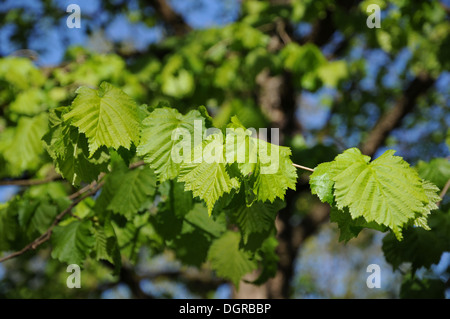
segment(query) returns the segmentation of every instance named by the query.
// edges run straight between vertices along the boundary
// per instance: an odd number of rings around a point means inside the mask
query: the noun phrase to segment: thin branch
[[[449,179],[442,190],[440,194],[441,199],[443,199],[445,195],[450,187],[450,179]]]
[[[31,249],[35,250],[36,248],[50,239],[53,229],[58,225],[64,216],[69,215],[79,219],[79,218],[71,213],[72,209],[79,203],[86,198],[93,195],[103,186],[104,182],[103,176],[104,178],[105,174],[103,173],[99,175],[99,180],[95,181],[72,194],[68,198],[72,200],[72,204],[58,215],[56,217],[51,226],[41,235],[32,242],[19,251],[13,253],[0,259],[0,263],[18,256],[23,254]],[[145,161],[139,161],[128,166],[131,170],[141,166],[145,165]]]
[[[69,199],[73,200],[77,198],[81,195],[90,190],[94,189],[97,185],[97,181],[95,181],[88,185],[87,185],[69,196]],[[105,174],[103,173],[102,172],[99,176],[99,181],[100,179],[101,181]]]
[[[131,169],[134,169],[138,167],[142,166],[146,164],[144,161],[140,161],[133,163],[129,165],[130,170]]]
[[[391,132],[400,125],[403,119],[408,113],[412,112],[417,102],[419,96],[426,93],[434,84],[436,79],[427,74],[420,74],[413,80],[409,84],[392,108],[380,117],[374,127],[369,133],[367,138],[360,148],[362,153],[366,155],[372,156],[380,146],[384,144],[385,141]]]
[[[443,199],[450,187],[450,179],[449,179],[442,190],[440,194],[440,196],[441,200],[437,203],[437,206],[439,206]]]
[[[32,242],[19,251],[13,253],[0,259],[0,263],[18,256],[23,254],[28,251],[33,249],[34,250],[41,245],[50,239],[53,230],[60,222],[65,215],[70,214],[72,209],[79,203],[86,198],[93,195],[100,189],[103,184],[103,182],[97,183],[96,187],[86,194],[74,200],[68,208],[67,208],[58,215],[56,217],[51,226],[47,230],[46,232],[41,235]]]
[[[0,186],[7,186],[11,185],[20,186],[31,186],[44,184],[52,182],[57,180],[61,180],[63,178],[59,175],[55,174],[56,175],[51,175],[43,179],[33,179],[13,180],[6,180],[0,181]]]
[[[285,45],[292,42],[292,40],[289,35],[286,31],[286,25],[283,19],[278,19],[276,22],[276,29],[280,37],[284,43]]]
[[[314,169],[312,169],[308,167],[296,164],[293,163],[292,165],[297,168],[298,168],[309,171],[314,172]]]

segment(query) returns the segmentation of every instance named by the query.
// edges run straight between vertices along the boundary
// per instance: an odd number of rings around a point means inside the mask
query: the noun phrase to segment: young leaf
[[[32,169],[36,168],[36,164],[38,164],[40,155],[43,153],[41,138],[47,130],[47,125],[48,117],[46,113],[41,114],[31,118],[25,117],[21,117],[15,130],[14,135],[9,146],[4,150],[4,156],[10,166],[11,166],[12,174],[17,175],[21,172],[27,169]]]
[[[91,221],[80,221],[76,220],[65,226],[58,226],[53,230],[52,241],[53,249],[51,255],[52,257],[68,264],[79,264],[81,267],[94,245],[95,240],[91,233],[92,225]]]
[[[95,239],[95,243],[93,249],[95,256],[96,260],[105,260],[115,265],[115,274],[117,274],[120,269],[121,265],[120,250],[119,250],[117,238],[113,228],[110,222],[106,222],[104,226],[100,225],[95,225],[93,229],[93,234]]]
[[[177,218],[182,218],[193,208],[194,202],[192,192],[184,190],[184,183],[180,183],[174,180],[170,180],[163,183],[159,185],[158,190],[160,193],[162,198],[167,205],[166,209],[172,210]]]
[[[278,240],[273,236],[269,237],[262,243],[260,251],[258,253],[260,261],[262,265],[262,269],[261,273],[255,281],[251,282],[256,285],[261,285],[265,283],[269,279],[275,277],[278,267],[279,257],[276,251],[278,244]]]
[[[410,274],[405,276],[405,277],[402,283],[400,291],[400,299],[445,299],[446,285],[441,279],[423,278],[421,279]]]
[[[386,235],[383,239],[383,244],[382,248],[386,259],[396,270],[403,262],[411,262],[414,270],[423,267],[429,267],[433,264],[438,264],[443,252],[450,250],[450,239],[447,237],[450,232],[450,214],[439,211],[430,215],[429,222],[432,230],[427,230],[416,227],[409,227],[404,232],[404,239],[400,242],[391,234]]]
[[[112,183],[116,185],[108,206],[108,209],[116,213],[123,215],[128,219],[132,219],[133,215],[137,213],[141,209],[147,198],[155,194],[156,182],[156,177],[151,169],[147,167],[142,167],[129,171],[126,167],[126,171],[120,171],[122,170],[112,172],[108,178],[107,183]]]
[[[88,142],[84,133],[79,133],[77,128],[70,125],[70,121],[64,121],[63,116],[69,110],[65,107],[50,110],[49,115],[49,132],[44,135],[45,146],[49,154],[54,160],[57,169],[63,177],[69,181],[74,185],[78,185],[82,182],[90,182],[97,179],[99,174],[106,171],[109,159],[109,155],[101,148],[96,151],[93,156],[89,157]]]
[[[401,239],[401,228],[410,221],[423,214],[423,208],[429,201],[422,185],[422,181],[418,176],[417,172],[398,156],[393,156],[394,150],[387,151],[373,162],[369,163],[370,158],[361,154],[358,149],[352,148],[337,156],[334,162],[335,174],[334,179],[335,197],[337,206],[341,211],[344,207],[348,207],[352,218],[364,217],[366,221],[384,225],[393,230],[397,237]]]
[[[169,179],[173,179],[178,175],[180,164],[184,155],[177,153],[179,160],[174,159],[173,153],[175,154],[176,150],[175,146],[186,145],[190,150],[196,145],[194,140],[196,136],[202,138],[204,123],[204,119],[198,111],[194,110],[185,115],[181,114],[175,109],[165,107],[156,109],[143,121],[143,128],[141,134],[141,142],[137,149],[137,154],[144,157],[145,162],[150,164],[150,167],[154,169],[160,181],[162,182]],[[183,136],[183,140],[179,141],[179,136]]]
[[[292,164],[290,157],[292,152],[289,148],[272,144],[259,140],[258,151],[258,168],[255,173],[254,193],[257,195],[257,199],[263,202],[268,201],[273,202],[277,197],[283,199],[288,188],[296,190],[297,173],[296,169]],[[278,156],[268,156],[266,150],[273,154],[272,152],[278,153]],[[264,163],[268,163],[268,165],[262,164]]]
[[[206,260],[207,254],[211,243],[211,239],[198,229],[192,228],[188,231],[184,231],[172,241],[171,241],[169,245],[174,251],[178,259],[185,264],[200,267],[202,263]]]
[[[208,259],[211,263],[212,268],[217,271],[217,275],[229,279],[239,290],[239,282],[244,275],[258,268],[256,260],[252,259],[250,253],[239,248],[240,238],[239,233],[228,231],[218,239],[213,242],[208,253]]]
[[[0,205],[0,251],[5,251],[10,249],[11,245],[15,240],[17,231],[19,228],[17,223],[17,219],[12,210],[7,208],[9,207],[7,206]]]
[[[429,201],[427,205],[422,208],[422,214],[414,221],[414,225],[425,229],[430,231],[430,229],[427,223],[427,218],[431,211],[439,208],[436,203],[442,200],[438,194],[439,188],[432,183],[423,179],[422,181],[423,188],[427,197]]]
[[[267,232],[274,228],[276,216],[279,210],[285,206],[284,202],[278,199],[271,203],[268,201],[264,203],[259,201],[254,202],[250,207],[244,204],[239,207],[234,213],[234,217],[241,231],[245,245],[247,243],[248,239],[251,234]]]
[[[446,182],[450,179],[450,160],[443,158],[436,158],[427,163],[420,160],[417,165],[417,169],[420,177],[433,183],[441,189],[445,186]]]
[[[353,219],[349,212],[346,206],[343,211],[334,206],[331,206],[330,215],[330,222],[337,222],[340,232],[339,241],[343,241],[347,242],[351,239],[357,237],[361,230],[365,228],[369,228],[377,230],[383,232],[387,230],[387,227],[380,225],[375,222],[367,222],[362,216],[355,219]]]
[[[332,205],[334,201],[333,190],[334,181],[332,180],[332,176],[334,176],[333,167],[334,162],[324,162],[326,163],[319,164],[314,170],[310,177],[309,183],[311,188],[311,193],[315,194],[319,197],[322,202],[326,202]]]
[[[227,129],[226,144],[226,158],[228,163],[233,163],[237,162],[240,171],[244,176],[252,181],[253,191],[256,196],[256,199],[262,202],[268,201],[273,202],[277,197],[283,199],[286,191],[289,188],[295,190],[297,178],[297,172],[290,159],[291,153],[289,148],[269,143],[257,138],[252,137],[252,132],[246,129],[239,121],[237,117],[233,117],[230,124]]]
[[[194,205],[193,209],[186,214],[185,218],[185,222],[187,222],[191,225],[203,231],[213,237],[219,237],[226,229],[225,223],[223,223],[210,217],[206,209],[203,204],[199,203]]]
[[[95,254],[96,259],[99,260],[105,260],[110,262],[113,263],[113,260],[111,256],[111,253],[108,248],[108,239],[106,236],[104,229],[103,229],[99,227],[94,227],[93,229],[93,233],[95,240],[93,250]]]
[[[44,202],[39,204],[32,217],[31,222],[34,228],[41,234],[45,232],[52,223],[58,212],[57,208],[56,206],[49,203]]]
[[[121,146],[129,150],[132,142],[137,144],[139,140],[140,111],[134,100],[119,89],[104,81],[97,90],[82,86],[75,92],[78,94],[72,104],[72,108],[69,113],[64,115],[64,120],[71,120],[71,124],[79,128],[80,132],[85,133],[88,139],[90,155],[92,156],[98,148],[102,146],[111,147],[117,150]]]
[[[209,141],[205,141],[202,145],[198,145],[194,152],[193,160],[189,162],[185,161],[181,166],[178,181],[185,183],[185,190],[190,190],[196,196],[205,201],[208,208],[208,212],[210,215],[215,203],[224,193],[228,193],[234,188],[239,188],[239,183],[235,178],[231,178],[227,172],[223,152],[219,154],[223,149],[223,145],[220,141],[221,139],[217,138],[213,135]],[[211,150],[214,149],[216,153],[206,151],[207,148]]]

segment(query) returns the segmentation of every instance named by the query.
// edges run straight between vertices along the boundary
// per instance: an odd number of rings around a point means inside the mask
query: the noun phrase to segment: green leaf
[[[417,165],[417,169],[420,177],[433,183],[441,189],[445,186],[446,182],[450,179],[450,161],[444,158],[437,158],[432,160],[428,163],[420,160]]]
[[[10,249],[10,244],[14,241],[16,237],[16,233],[18,229],[17,220],[12,210],[8,208],[7,204],[5,205],[0,204],[0,251],[5,251]]]
[[[424,207],[429,201],[423,188],[422,181],[415,170],[411,168],[401,157],[393,156],[394,150],[387,151],[369,164],[370,158],[361,154],[358,149],[352,148],[337,156],[333,164],[336,171],[334,178],[335,198],[337,206],[341,211],[344,207],[348,207],[352,218],[355,219],[361,216],[367,221],[387,226],[394,231],[397,237],[401,238],[401,228],[409,222],[424,214]]]
[[[291,42],[283,48],[281,52],[281,56],[283,60],[285,68],[292,71],[295,74],[299,74],[313,72],[322,65],[326,65],[327,61],[323,54],[317,46],[311,43],[301,46],[293,42]]]
[[[12,170],[13,175],[17,175],[21,172],[28,169],[35,169],[40,160],[40,156],[43,152],[43,148],[41,142],[41,138],[47,130],[47,125],[48,117],[46,113],[41,114],[31,118],[25,117],[21,117],[15,130],[14,135],[9,146],[4,150],[4,156],[13,169]]]
[[[333,168],[334,162],[327,162],[318,165],[314,170],[310,177],[309,183],[311,188],[311,193],[315,194],[319,197],[321,201],[325,203],[333,204],[334,200],[333,191],[334,180],[333,182],[332,178],[334,175]]]
[[[425,278],[422,279],[409,275],[405,277],[400,290],[400,299],[445,299],[445,294],[446,286],[444,282],[439,279]]]
[[[423,266],[428,267],[439,262],[441,256],[446,246],[444,242],[438,240],[438,239],[432,232],[419,228],[416,229],[410,228],[404,231],[404,239],[399,242],[392,234],[388,234],[383,240],[383,250],[386,260],[396,269],[404,262],[411,262],[413,269],[417,269]]]
[[[171,180],[170,181],[166,181],[160,185],[159,185],[158,189],[163,199],[167,205],[166,209],[172,210],[177,218],[182,218],[193,208],[194,202],[192,192],[184,190],[184,183],[181,183]]]
[[[40,113],[46,109],[44,102],[46,98],[44,91],[40,89],[36,88],[31,88],[31,89],[18,93],[16,99],[10,105],[9,109],[13,112],[21,114],[30,115],[35,115]]]
[[[132,170],[127,167],[119,155],[116,153],[112,157],[112,172],[106,176],[104,185],[101,192],[96,201],[94,209],[99,217],[103,218],[107,217],[107,211],[116,213],[123,216],[129,220],[133,220],[133,217],[139,212],[150,206],[155,194],[156,186],[156,178],[153,172],[150,168],[141,166]]]
[[[317,70],[317,75],[322,81],[325,85],[330,87],[335,88],[341,80],[346,78],[348,75],[348,71],[346,62],[341,60],[342,61],[337,61],[329,62],[321,66]]]
[[[185,190],[193,191],[193,195],[205,201],[208,208],[208,212],[210,215],[215,203],[224,193],[228,193],[234,188],[239,188],[239,183],[235,178],[231,178],[227,172],[226,168],[225,159],[223,153],[223,145],[218,135],[212,135],[209,140],[205,141],[202,145],[198,145],[194,151],[193,160],[189,163],[185,160],[181,166],[178,181],[185,183]]]
[[[46,148],[50,156],[54,159],[58,157],[65,157],[67,153],[66,149],[70,141],[70,133],[71,131],[70,122],[66,122],[62,119],[63,115],[67,113],[69,108],[67,107],[61,107],[49,110],[48,125],[49,123],[49,130],[42,138],[46,144]],[[74,127],[71,129],[74,131],[79,131]]]
[[[181,234],[183,226],[183,218],[180,218],[175,215],[174,211],[170,209],[166,206],[160,206],[158,212],[154,215],[151,216],[150,220],[155,229],[161,236],[164,240],[170,240],[174,239]]]
[[[56,167],[62,176],[74,185],[77,186],[83,182],[88,183],[98,179],[99,173],[107,171],[107,166],[109,161],[109,157],[107,153],[104,149],[99,149],[89,158],[87,141],[85,135],[71,130],[71,133],[73,144],[68,144],[66,150],[68,155],[61,157],[57,157],[55,160]]]
[[[192,73],[184,69],[180,69],[178,72],[178,75],[168,74],[164,74],[162,80],[162,85],[161,89],[163,93],[169,96],[172,96],[176,98],[182,98],[191,94],[195,87],[194,77],[193,77]]]
[[[122,226],[115,222],[112,222],[113,230],[117,237],[117,242],[120,249],[120,254],[129,258],[132,262],[136,262],[138,257],[138,253],[140,249],[144,243],[148,242],[149,236],[144,233],[145,226],[142,225],[136,226],[133,221],[128,221]],[[117,267],[118,261],[115,263]]]
[[[178,259],[185,264],[200,267],[201,265],[206,259],[211,242],[211,239],[198,229],[192,229],[189,231],[184,232],[175,238],[169,246],[173,249]]]
[[[36,67],[30,59],[23,57],[8,57],[0,59],[0,77],[5,79],[7,82],[11,83],[13,87],[17,88],[22,90],[27,89],[32,86],[40,86],[44,84],[45,78],[42,73],[40,69]]]
[[[65,226],[58,226],[53,230],[52,239],[52,245],[53,247],[51,255],[52,257],[68,264],[76,264],[82,266],[86,258],[89,254],[95,243],[95,239],[91,233],[92,223],[89,221],[79,221],[77,220]]]
[[[97,260],[104,260],[108,261],[113,262],[111,255],[111,253],[108,248],[108,239],[105,234],[104,230],[99,227],[94,227],[93,230],[93,234],[95,239],[95,243],[93,249],[94,252]]]
[[[96,225],[93,228],[93,234],[95,239],[95,243],[93,249],[96,260],[105,260],[115,265],[115,273],[117,273],[121,266],[120,250],[119,250],[117,238],[113,228],[109,221],[104,226],[100,225]]]
[[[233,116],[226,130],[225,155],[227,163],[238,163],[239,169],[244,176],[247,176],[253,173],[257,169],[258,153],[258,139],[252,137],[254,133],[250,130],[247,130],[240,122],[236,116]]]
[[[98,148],[102,146],[111,147],[117,150],[121,146],[129,150],[131,143],[137,144],[139,140],[140,114],[140,110],[134,101],[122,91],[108,83],[103,82],[97,90],[82,86],[75,92],[79,95],[74,99],[70,113],[64,115],[64,120],[71,120],[71,124],[79,128],[79,131],[86,134],[89,144],[90,155],[92,156]]]
[[[70,121],[63,121],[62,117],[68,111],[67,108],[59,108],[50,110],[49,120],[50,126],[49,132],[44,136],[45,146],[49,154],[54,160],[57,171],[66,179],[74,185],[80,185],[81,182],[91,182],[97,179],[99,174],[107,171],[107,165],[109,161],[109,156],[105,151],[103,147],[99,149],[90,157],[88,147],[88,142],[86,137],[83,133],[79,133],[77,128],[70,125]]]
[[[41,234],[45,232],[50,226],[58,213],[57,207],[56,206],[49,203],[40,203],[35,212],[31,220],[31,222],[34,228]]]
[[[198,203],[194,205],[194,206],[185,217],[185,221],[191,225],[200,229],[206,233],[214,237],[220,237],[221,234],[225,232],[226,228],[226,224],[218,220],[214,220],[213,217],[209,216],[207,209],[202,204]]]
[[[280,200],[277,200],[272,203],[256,201],[250,206],[242,205],[235,211],[234,216],[235,220],[241,231],[245,245],[246,244],[251,234],[268,232],[274,228],[276,216],[279,210],[285,206],[284,202]]]
[[[278,244],[277,239],[273,236],[267,238],[263,243],[259,252],[258,253],[260,258],[260,264],[262,264],[262,269],[261,273],[255,281],[251,282],[256,285],[261,285],[267,282],[268,279],[275,277],[278,267],[279,257],[276,251]]]
[[[206,128],[214,127],[213,126],[213,119],[209,114],[207,108],[204,106],[202,105],[198,107],[198,110],[201,115],[205,120],[205,124]]]
[[[18,223],[22,237],[28,241],[32,241],[37,237],[47,231],[52,224],[58,213],[65,209],[70,205],[71,201],[66,196],[63,184],[56,182],[46,184],[30,186],[21,196],[17,196],[11,203],[10,208],[17,212],[18,219]]]
[[[414,222],[414,225],[428,230],[430,229],[427,223],[427,218],[431,211],[439,208],[436,203],[442,200],[438,194],[439,188],[432,183],[428,181],[422,180],[422,185],[429,202],[426,206],[423,207],[422,211],[422,215],[417,218]]]
[[[330,222],[337,222],[340,232],[339,241],[343,241],[347,242],[351,239],[357,237],[360,232],[365,228],[369,228],[377,230],[383,232],[387,230],[385,226],[380,225],[375,222],[367,222],[362,216],[355,219],[353,219],[349,212],[346,206],[343,211],[339,209],[332,205],[330,212]]]
[[[277,197],[283,199],[288,188],[295,190],[296,188],[297,174],[296,168],[293,166],[290,158],[291,154],[291,150],[287,147],[279,146],[259,140],[258,151],[258,167],[255,173],[254,193],[256,194],[258,200],[263,202],[268,201],[273,202]],[[266,150],[268,150],[271,155],[267,155]],[[276,156],[271,156],[275,153],[279,154]],[[268,166],[264,164],[268,162]]]
[[[240,238],[239,233],[228,231],[218,239],[213,242],[208,253],[208,259],[211,263],[211,267],[216,271],[218,276],[228,279],[239,289],[239,282],[244,275],[258,268],[256,260],[252,259],[250,253],[239,248]]]
[[[119,170],[113,171],[105,183],[111,183],[115,185],[113,193],[109,200],[108,209],[124,216],[128,219],[132,219],[133,215],[142,209],[143,204],[147,201],[147,199],[155,194],[156,184],[156,177],[151,168],[145,167],[140,167],[130,171],[126,168],[123,170]]]
[[[422,228],[414,227],[407,228],[404,232],[404,240],[398,241],[391,233],[385,236],[382,247],[386,260],[396,269],[404,262],[411,262],[413,270],[423,267],[428,267],[439,262],[443,252],[450,250],[450,240],[448,237],[450,230],[450,215],[439,211],[431,215],[429,219],[431,230],[426,230]]]
[[[295,190],[297,177],[297,172],[290,159],[291,153],[289,148],[269,143],[257,138],[253,137],[251,130],[246,130],[236,117],[232,117],[232,123],[227,127],[226,146],[226,159],[228,163],[238,163],[239,170],[244,176],[250,180],[257,200],[263,202],[268,201],[273,202],[277,197],[283,199],[287,189],[290,188]]]
[[[169,179],[173,179],[178,175],[181,162],[185,153],[180,153],[184,148],[190,150],[197,145],[194,137],[201,139],[203,135],[204,119],[196,109],[183,116],[175,109],[165,107],[156,109],[143,121],[143,128],[141,134],[141,142],[137,149],[137,154],[144,157],[145,162],[150,164],[150,167],[154,169],[160,181],[162,182]],[[183,141],[178,140],[182,135]]]

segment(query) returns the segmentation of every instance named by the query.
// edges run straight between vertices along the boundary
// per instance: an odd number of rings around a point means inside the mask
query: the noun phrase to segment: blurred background
[[[281,129],[281,143],[293,149],[293,162],[311,167],[334,158],[337,154],[350,147],[359,147],[365,154],[376,157],[387,149],[393,149],[412,165],[450,156],[450,69],[450,1],[378,0],[357,1],[353,0],[256,1],[248,0],[148,0],[114,1],[84,0],[51,1],[0,0],[0,134],[5,138],[5,128],[18,117],[34,115],[53,107],[70,104],[79,85],[98,86],[101,81],[107,81],[121,88],[138,102],[153,105],[165,102],[183,112],[201,105],[206,105],[216,127],[224,127],[235,114],[246,127],[276,127]],[[278,278],[260,287],[242,283],[240,292],[235,292],[231,285],[193,267],[186,267],[168,250],[156,252],[150,245],[139,250],[135,266],[124,267],[126,272],[118,278],[113,277],[107,268],[92,265],[83,270],[82,288],[69,290],[62,284],[68,275],[58,262],[48,258],[49,253],[46,249],[0,264],[0,297],[35,298],[81,297],[86,298],[229,298],[233,297],[336,298],[397,298],[407,265],[395,271],[385,260],[381,247],[384,234],[365,230],[348,243],[339,242],[339,230],[328,219],[329,208],[309,193],[308,174],[302,174],[299,179],[296,192],[287,193],[286,208],[280,212],[278,221],[280,246],[286,257],[280,261]],[[418,275],[448,280],[450,253],[444,253],[437,265],[418,271]],[[381,266],[381,289],[370,289],[366,287],[367,266],[374,263]],[[66,7],[75,3],[81,8],[81,28],[68,28]],[[377,4],[381,10],[381,28],[369,28],[366,23],[369,4]],[[16,186],[0,186],[0,201],[5,202],[21,189]],[[0,177],[11,176],[15,168],[1,159]],[[31,171],[40,165],[33,157],[23,165]]]

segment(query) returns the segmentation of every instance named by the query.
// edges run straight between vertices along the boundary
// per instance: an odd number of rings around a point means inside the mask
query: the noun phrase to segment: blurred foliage
[[[142,50],[131,50],[121,43],[114,43],[112,52],[101,54],[84,46],[68,47],[61,65],[39,67],[26,57],[8,56],[0,59],[0,179],[42,179],[54,174],[53,162],[42,138],[62,106],[70,105],[79,86],[98,88],[103,80],[120,88],[140,105],[146,103],[149,112],[160,105],[170,105],[184,114],[203,104],[211,115],[214,127],[224,128],[235,114],[245,127],[262,128],[274,125],[273,113],[262,106],[262,94],[266,89],[260,75],[274,78],[289,74],[298,103],[295,116],[319,123],[317,116],[309,117],[305,108],[309,103],[314,110],[323,109],[324,123],[311,129],[304,125],[300,134],[285,137],[284,144],[292,149],[294,162],[311,167],[332,159],[344,149],[362,144],[381,115],[389,111],[414,78],[426,76],[442,82],[417,100],[417,106],[387,140],[387,145],[400,150],[402,156],[410,162],[416,162],[419,175],[442,188],[449,179],[449,112],[450,24],[448,20],[448,8],[440,1],[384,0],[351,2],[323,0],[294,1],[290,4],[274,4],[269,1],[243,1],[237,20],[226,25],[194,30],[177,37],[172,27],[154,10],[153,1],[135,1],[135,7],[126,6],[126,1],[102,2],[97,10],[107,12],[106,18],[96,23],[97,15],[82,15],[88,36],[105,27],[119,14],[125,14],[131,23],[142,22],[150,27],[164,26],[164,38]],[[175,256],[184,263],[202,268],[211,235],[204,230],[210,224],[193,227],[187,207],[197,210],[204,209],[178,193],[179,186],[166,182],[161,184],[148,212],[141,212],[131,222],[119,217],[108,224],[117,231],[117,243],[110,243],[108,257],[114,258],[114,247],[120,247],[124,264],[144,262],[139,247],[150,247],[149,252],[154,257],[176,246]],[[0,247],[2,251],[19,250],[47,228],[57,213],[68,206],[67,196],[77,189],[64,181],[19,189],[16,196],[0,207]],[[444,198],[439,211],[431,213],[430,231],[414,228],[409,229],[402,243],[389,234],[384,241],[385,258],[396,268],[405,263],[412,263],[399,297],[422,297],[429,292],[434,297],[443,297],[441,279],[420,280],[409,275],[422,267],[429,268],[438,262],[443,252],[448,251],[448,198]],[[0,296],[24,298],[69,296],[67,290],[60,287],[68,276],[60,263],[48,257],[48,249],[3,263],[6,273],[0,281]],[[27,49],[36,33],[36,23],[43,19],[54,28],[65,29],[66,12],[53,1],[37,1],[41,9],[36,12],[21,6],[0,12],[0,27],[14,26],[9,38],[15,47]],[[69,291],[72,297],[97,297],[123,278],[111,276],[109,267],[86,259],[82,289]],[[311,195],[300,190],[308,185],[303,180],[300,184],[298,207],[292,219],[305,217],[313,207]],[[382,29],[366,28],[367,5],[378,3],[382,10]],[[61,156],[57,169],[79,183],[96,177],[84,176]],[[88,215],[101,208],[106,209],[108,198],[100,194],[98,207],[90,207],[88,202],[79,203],[76,213]],[[81,133],[77,139],[77,158],[89,160],[86,138]],[[274,245],[269,239],[255,262],[260,262],[263,255],[276,259],[270,254]],[[102,159],[112,155],[101,149],[94,163],[106,172]],[[310,94],[325,95],[327,102],[305,100],[303,96]],[[180,209],[168,209],[168,193],[177,193],[175,205]],[[198,290],[199,295],[207,297],[216,286]],[[236,241],[230,234],[223,238],[222,247]],[[311,278],[301,278],[302,287],[314,286]],[[156,207],[173,214],[153,214]],[[109,236],[97,233],[96,240],[108,240]],[[226,232],[220,219],[217,226],[221,234]],[[15,223],[15,214],[21,215],[22,224]],[[318,23],[325,23],[322,31],[314,29]],[[117,179],[124,178],[118,167]],[[26,227],[28,236],[20,233]],[[97,257],[106,252],[97,250]],[[272,263],[265,270],[271,273]],[[416,246],[407,244],[409,238]],[[190,243],[196,243],[195,252]]]

